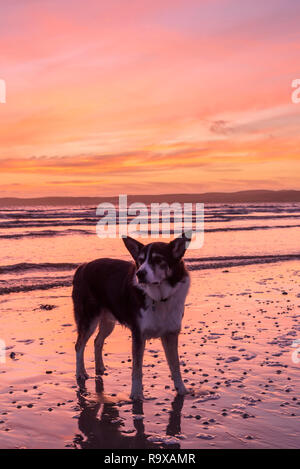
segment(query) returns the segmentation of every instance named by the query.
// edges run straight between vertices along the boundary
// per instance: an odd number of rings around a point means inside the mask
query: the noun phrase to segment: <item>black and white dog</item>
[[[74,305],[74,312],[78,333],[77,341],[75,346],[76,354],[76,375],[79,380],[88,378],[84,364],[84,350],[87,342],[99,324],[99,331],[94,343],[95,349],[95,366],[97,375],[104,373],[104,366],[102,356],[102,351],[105,338],[112,332],[116,321],[128,327],[132,334],[132,380],[131,399],[136,400],[143,399],[142,368],[145,340],[152,338],[161,338],[175,387],[179,395],[187,392],[181,376],[178,353],[178,337],[184,312],[184,306],[190,283],[190,278],[182,259],[190,239],[184,234],[169,243],[155,242],[145,245],[130,237],[123,238],[126,247],[134,259],[135,264],[127,261],[104,258],[95,260],[80,266],[74,275],[72,296]]]

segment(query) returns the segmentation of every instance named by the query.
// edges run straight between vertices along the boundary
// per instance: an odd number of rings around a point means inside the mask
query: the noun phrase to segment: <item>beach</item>
[[[0,365],[0,448],[298,448],[300,443],[300,386],[298,354],[300,334],[299,253],[298,249],[300,204],[241,205],[211,206],[205,211],[205,237],[203,249],[186,253],[186,263],[191,275],[191,287],[187,299],[179,348],[182,372],[189,394],[183,398],[175,394],[160,341],[152,340],[147,343],[144,364],[144,403],[132,403],[129,399],[131,367],[131,344],[129,331],[118,324],[104,347],[105,373],[102,380],[94,377],[93,337],[89,342],[86,351],[86,366],[90,377],[83,386],[78,386],[75,377],[75,356],[74,347],[76,336],[71,299],[71,281],[74,270],[79,263],[102,256],[129,259],[121,240],[100,240],[95,234],[94,209],[77,207],[73,209],[35,208],[1,211],[2,239],[0,282],[1,338],[6,344],[5,360]]]

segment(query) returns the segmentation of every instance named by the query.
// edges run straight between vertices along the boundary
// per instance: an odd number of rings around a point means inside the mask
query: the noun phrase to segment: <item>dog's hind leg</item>
[[[103,375],[105,370],[102,354],[104,342],[107,337],[111,334],[114,328],[115,324],[115,320],[111,314],[103,311],[100,318],[99,331],[96,337],[94,342],[95,362],[95,369],[96,375]]]
[[[88,328],[80,326],[78,328],[78,336],[77,341],[75,345],[76,355],[76,376],[78,380],[83,380],[89,377],[85,369],[84,360],[84,353],[85,347],[89,339],[95,330],[99,321],[99,317],[96,317],[90,324]]]
[[[168,362],[174,384],[176,390],[179,395],[183,395],[187,393],[187,391],[185,387],[181,376],[179,359],[178,352],[178,333],[171,333],[166,335],[161,338],[166,357]]]

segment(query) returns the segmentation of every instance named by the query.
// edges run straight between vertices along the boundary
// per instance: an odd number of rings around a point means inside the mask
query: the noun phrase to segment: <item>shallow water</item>
[[[130,259],[129,255],[120,239],[99,239],[96,234],[97,217],[95,207],[64,207],[60,208],[46,207],[32,208],[26,207],[22,209],[4,209],[0,211],[0,237],[1,241],[0,274],[0,295],[12,292],[51,288],[70,285],[74,269],[79,264],[100,257],[108,257]],[[234,265],[256,264],[300,259],[299,243],[300,233],[300,204],[261,204],[205,205],[204,224],[205,231],[203,248],[195,250],[189,249],[185,256],[188,267],[192,270],[206,268],[224,268]],[[178,230],[178,219],[171,225]]]

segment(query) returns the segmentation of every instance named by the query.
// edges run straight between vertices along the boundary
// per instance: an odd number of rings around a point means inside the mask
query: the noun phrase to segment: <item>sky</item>
[[[11,0],[0,5],[0,79],[5,80],[7,92],[6,103],[0,105],[0,197],[81,196],[96,196],[126,194],[189,193],[259,189],[299,189],[300,159],[300,105],[292,102],[292,81],[300,77],[300,2],[296,0],[241,1],[237,0],[72,0]]]

